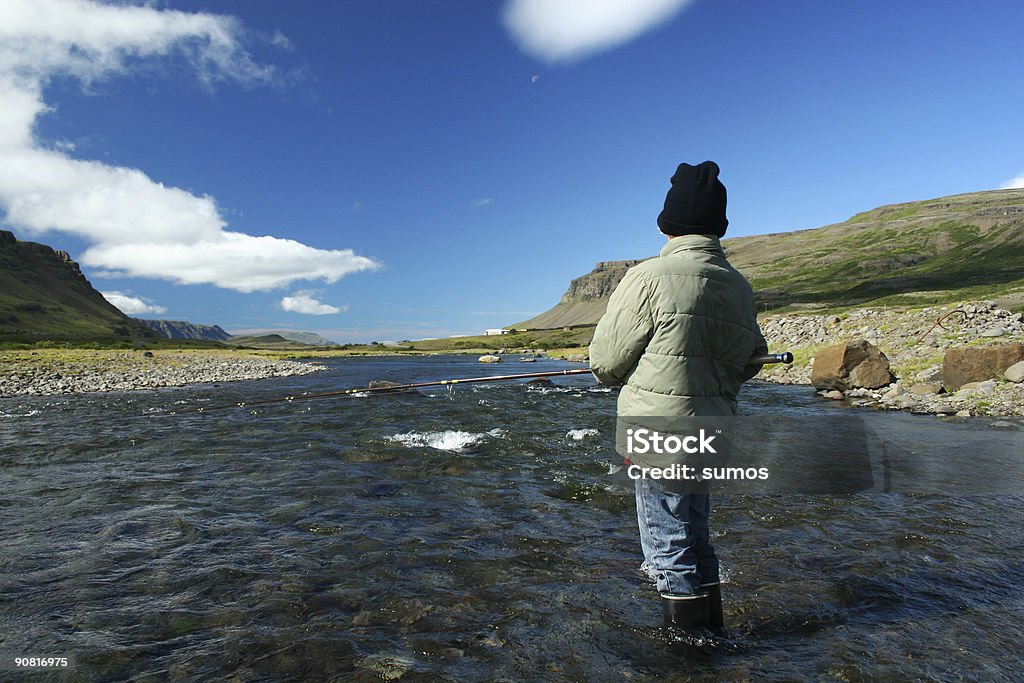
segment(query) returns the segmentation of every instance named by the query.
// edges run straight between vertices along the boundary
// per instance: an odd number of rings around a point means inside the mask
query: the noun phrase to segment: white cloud
[[[347,310],[349,306],[338,307],[322,303],[315,298],[311,292],[298,292],[294,295],[284,297],[280,303],[281,307],[286,311],[309,315],[324,315],[337,314]]]
[[[90,247],[80,257],[80,263],[105,269],[106,274],[139,277],[161,277],[183,284],[199,284],[208,283],[243,292],[273,289],[297,280],[321,279],[332,284],[348,273],[377,268],[377,264],[372,259],[355,255],[351,250],[323,250],[310,247],[296,241],[266,236],[256,237],[245,234],[225,231],[208,239],[202,238],[186,244],[164,243],[144,243],[126,244],[110,242]]]
[[[254,82],[271,80],[275,73],[274,68],[256,64],[240,45],[241,28],[235,19],[227,16],[156,9],[148,5],[136,6],[87,0],[4,0],[0,5],[0,41],[4,46],[0,54],[0,68],[6,73],[14,72],[30,80],[46,79],[56,74],[70,75],[88,83],[128,69],[125,65],[137,59],[164,55],[175,52],[186,57],[206,83],[229,79]]]
[[[646,31],[666,21],[687,5],[693,4],[691,0],[508,0],[503,11],[503,23],[523,51],[549,62],[565,62],[577,60],[598,52],[611,49],[629,41]]]
[[[1007,181],[1000,186],[1000,189],[1024,189],[1024,173],[1022,173],[1017,176]]]
[[[486,197],[470,201],[472,208],[480,208],[489,204],[493,202],[493,198]]]
[[[116,291],[110,292],[101,292],[102,296],[110,303],[127,315],[154,314],[161,314],[166,312],[166,308],[162,306],[152,304],[139,297],[135,297]]]
[[[378,268],[377,262],[346,249],[325,250],[284,239],[230,231],[214,199],[156,182],[141,170],[70,158],[67,144],[37,140],[33,129],[38,117],[52,111],[42,96],[50,79],[69,76],[87,85],[125,73],[141,61],[183,55],[207,87],[225,79],[247,84],[270,83],[277,75],[273,68],[256,64],[240,44],[242,29],[232,17],[154,9],[151,5],[105,4],[88,0],[1,0],[0,5],[0,165],[0,207],[10,224],[32,235],[56,231],[78,234],[90,245],[78,259],[83,265],[104,270],[104,274],[164,279],[184,284],[209,284],[244,292],[285,286],[295,281],[321,279],[331,283],[350,273]],[[272,44],[287,47],[287,39],[277,34]]]

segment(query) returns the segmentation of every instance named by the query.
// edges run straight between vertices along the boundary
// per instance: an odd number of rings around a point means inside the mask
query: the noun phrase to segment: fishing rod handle
[[[778,353],[755,356],[750,359],[747,364],[748,366],[763,365],[777,363],[792,364],[794,359],[792,352],[781,352],[783,353]]]

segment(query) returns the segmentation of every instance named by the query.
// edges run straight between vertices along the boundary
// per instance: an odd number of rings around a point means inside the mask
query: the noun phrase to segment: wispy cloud
[[[1024,188],[1024,173],[1022,173],[1017,176],[1003,183],[1000,187],[1000,189],[1019,189]]]
[[[471,201],[471,208],[480,208],[489,204],[493,203],[493,198],[488,197],[476,199]]]
[[[140,297],[136,297],[117,291],[101,292],[103,297],[122,312],[128,315],[153,314],[162,314],[166,312],[166,307],[153,304]]]
[[[343,307],[338,307],[322,303],[315,298],[313,292],[298,292],[293,295],[284,297],[280,303],[282,309],[289,312],[311,315],[325,315],[338,314],[348,309],[347,305]]]
[[[635,38],[644,32],[666,21],[695,0],[508,0],[503,11],[503,24],[524,52],[549,62],[569,62],[616,47]]]
[[[213,197],[163,185],[140,170],[68,157],[71,148],[59,141],[50,143],[35,138],[34,128],[39,116],[54,110],[43,100],[45,87],[55,76],[75,78],[85,86],[133,71],[144,63],[171,57],[184,58],[207,88],[227,80],[253,85],[273,83],[279,74],[273,67],[256,64],[241,43],[242,28],[234,18],[219,15],[160,10],[151,5],[106,4],[89,0],[3,0],[0,4],[0,168],[0,205],[9,224],[33,235],[57,230],[82,236],[90,246],[77,258],[83,265],[104,270],[104,274],[164,279],[184,284],[209,284],[244,292],[280,287],[299,280],[336,281],[349,273],[377,268],[377,262],[347,249],[320,249],[289,240],[230,231]],[[277,34],[271,43],[287,48],[287,39]]]

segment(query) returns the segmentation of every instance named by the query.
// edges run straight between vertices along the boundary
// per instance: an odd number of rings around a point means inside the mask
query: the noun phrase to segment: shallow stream
[[[557,361],[481,367],[472,357],[329,360],[332,371],[293,378],[122,394],[0,399],[0,680],[14,678],[14,656],[74,656],[74,670],[48,673],[54,680],[655,680],[676,677],[680,680],[1019,680],[1024,638],[1024,498],[1005,485],[997,495],[957,495],[953,492],[838,495],[736,494],[714,500],[713,537],[723,563],[726,635],[682,640],[661,630],[658,596],[642,576],[631,483],[612,448],[616,395],[585,377],[560,378],[551,386],[498,383],[399,394],[363,395],[169,416],[160,411],[365,385],[372,378],[403,382],[570,367]],[[877,432],[923,444],[938,466],[957,465],[994,442],[1005,458],[1023,454],[1019,433],[991,431],[989,419],[946,423],[935,418],[845,409],[816,399],[806,388],[752,383],[743,394],[745,413],[778,415],[797,435],[821,411],[849,410]]]

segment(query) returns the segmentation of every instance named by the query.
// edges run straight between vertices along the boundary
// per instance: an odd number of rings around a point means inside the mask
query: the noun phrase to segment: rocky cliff
[[[122,313],[94,289],[68,254],[45,245],[17,240],[12,232],[0,230],[0,342],[31,342],[45,339],[60,340],[117,339],[130,340],[156,338],[155,333]]]
[[[555,307],[529,320],[509,326],[516,329],[547,329],[579,325],[594,324],[604,314],[608,299],[629,268],[642,262],[641,258],[632,260],[610,261],[598,262],[592,272],[572,280],[568,289]]]
[[[627,269],[642,262],[639,258],[634,260],[610,261],[598,262],[592,272],[571,281],[568,291],[563,296],[560,303],[580,303],[607,298],[617,285],[624,275]]]
[[[190,323],[185,321],[151,320],[142,319],[135,319],[164,337],[174,339],[191,339],[217,341],[228,341],[232,336],[219,326],[214,326]]]

